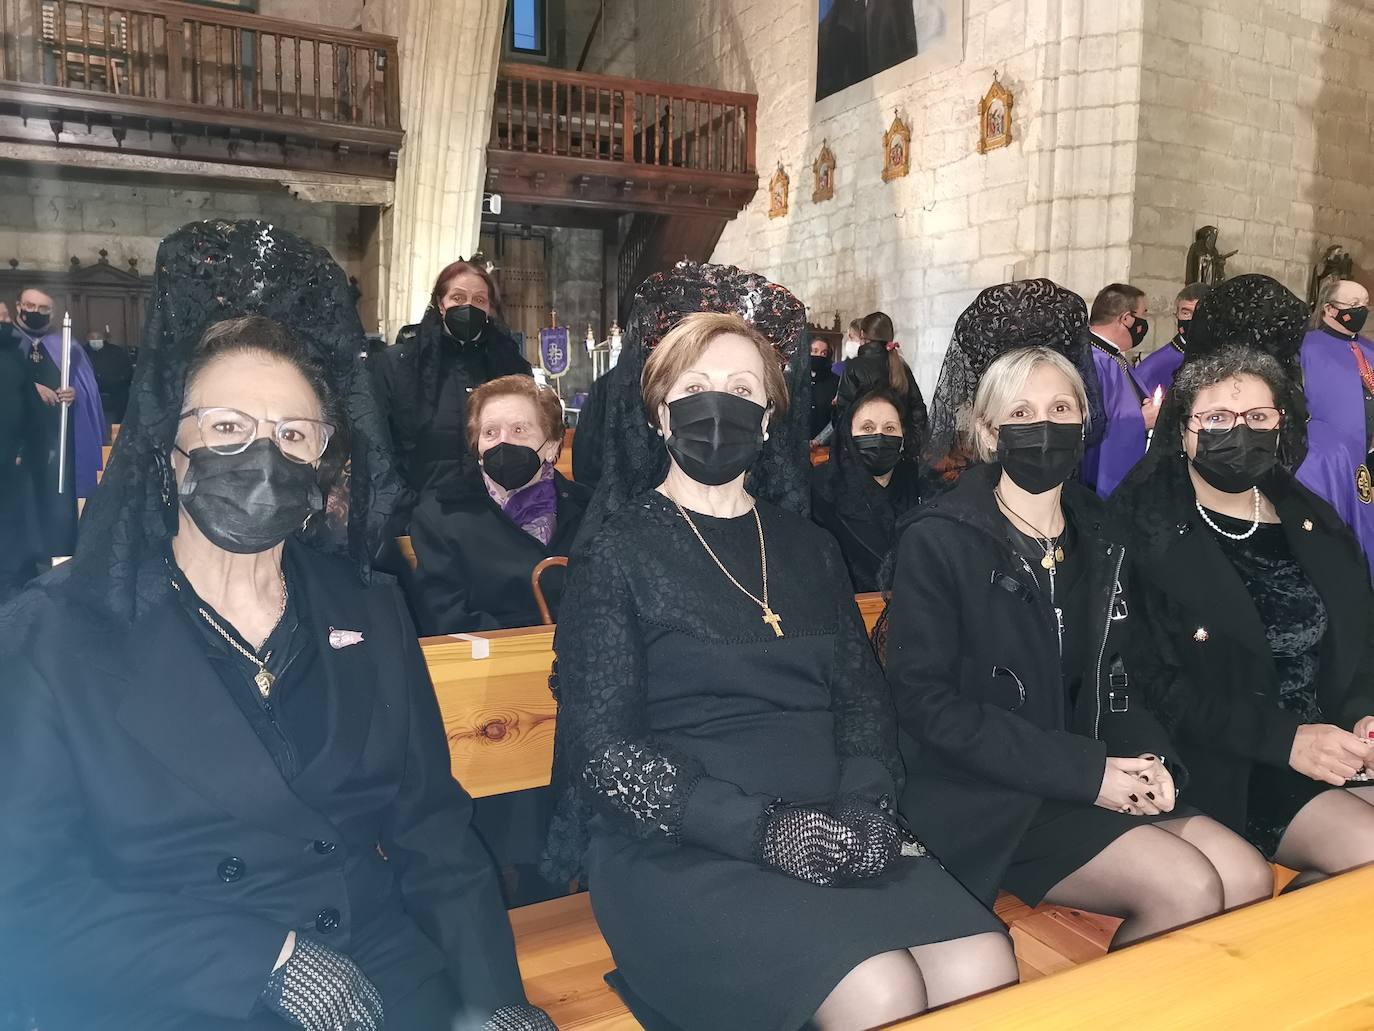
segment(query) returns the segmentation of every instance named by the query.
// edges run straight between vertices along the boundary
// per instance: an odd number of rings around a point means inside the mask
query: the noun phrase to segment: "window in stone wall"
[[[511,0],[508,17],[510,34],[509,44],[511,50],[519,53],[543,55],[547,53],[546,30],[546,0]]]

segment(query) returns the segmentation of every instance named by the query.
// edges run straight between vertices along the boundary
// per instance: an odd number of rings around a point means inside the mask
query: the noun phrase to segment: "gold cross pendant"
[[[780,638],[784,636],[781,624],[781,619],[776,613],[769,608],[765,606],[762,620],[770,626],[776,637]]]

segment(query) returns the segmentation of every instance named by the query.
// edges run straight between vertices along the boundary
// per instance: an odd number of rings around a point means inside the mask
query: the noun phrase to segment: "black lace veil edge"
[[[83,513],[75,556],[0,610],[0,650],[21,645],[39,593],[67,599],[121,627],[131,624],[169,589],[159,561],[177,525],[167,460],[181,412],[186,369],[206,328],[223,319],[255,313],[275,320],[305,343],[321,364],[347,423],[345,453],[333,456],[340,472],[326,501],[326,511],[297,536],[310,547],[351,559],[364,583],[373,577],[371,561],[401,488],[393,469],[389,433],[378,413],[371,383],[363,364],[364,335],[348,279],[327,251],[292,233],[260,220],[191,222],[166,237],[159,247],[149,310],[127,412],[100,485]]]
[[[1020,347],[1044,345],[1064,355],[1074,365],[1083,380],[1088,400],[1087,429],[1089,445],[1099,440],[1106,424],[1102,390],[1093,362],[1086,303],[1081,297],[1046,278],[1005,283],[983,290],[958,318],[930,405],[930,432],[923,457],[933,471],[948,481],[954,479],[973,462],[970,421],[973,401],[983,374],[996,358]]]

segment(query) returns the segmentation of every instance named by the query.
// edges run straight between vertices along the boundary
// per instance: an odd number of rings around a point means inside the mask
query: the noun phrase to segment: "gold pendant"
[[[765,606],[762,621],[769,625],[777,638],[782,638],[784,635],[781,625],[780,617],[768,607]]]
[[[1370,471],[1366,465],[1360,464],[1357,468],[1355,474],[1356,487],[1358,500],[1364,504],[1374,503],[1374,481],[1371,477]]]
[[[266,698],[269,694],[276,678],[263,666],[255,676],[255,682],[262,696]]]
[[[1047,551],[1041,561],[1042,568],[1049,570],[1054,570],[1059,562],[1063,561],[1065,557],[1062,547],[1057,547],[1051,552]]]

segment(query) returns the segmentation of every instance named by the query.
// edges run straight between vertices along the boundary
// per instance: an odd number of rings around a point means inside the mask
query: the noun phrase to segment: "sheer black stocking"
[[[1221,878],[1224,897],[1223,909],[1228,910],[1273,896],[1274,885],[1273,870],[1261,854],[1242,837],[1216,821],[1203,816],[1191,816],[1162,822],[1156,825],[1183,839],[1203,854]]]
[[[924,1010],[1017,982],[1017,966],[1008,936],[991,932],[879,955],[862,962],[840,981],[816,1012],[810,1026],[819,1031],[863,1031],[924,1012]]]
[[[1310,800],[1294,817],[1281,839],[1274,860],[1284,866],[1299,871],[1299,875],[1285,890],[1292,890],[1366,863],[1374,862],[1374,786],[1327,791]]]
[[[1055,885],[1045,897],[1046,902],[1124,918],[1111,945],[1115,948],[1222,911],[1225,899],[1223,878],[1201,850],[1176,834],[1156,825],[1142,825],[1123,834],[1087,863]]]
[[[990,932],[948,941],[915,947],[909,950],[916,960],[926,987],[927,1007],[934,1008],[1018,982],[1019,975],[1012,944],[1007,934]]]

